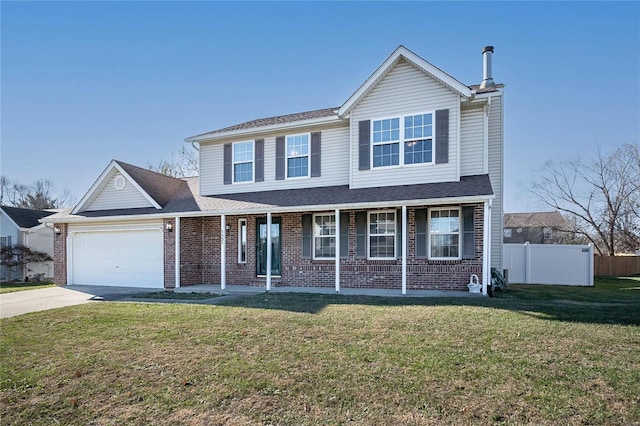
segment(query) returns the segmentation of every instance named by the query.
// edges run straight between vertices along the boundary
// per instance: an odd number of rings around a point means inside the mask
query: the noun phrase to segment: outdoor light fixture
[[[60,235],[61,234],[61,230],[58,226],[54,226],[53,230],[56,235]]]
[[[231,225],[226,225],[225,229],[228,230],[232,229],[231,228]]]
[[[169,221],[166,225],[166,228],[168,232],[172,232],[173,230],[173,224],[170,222]]]

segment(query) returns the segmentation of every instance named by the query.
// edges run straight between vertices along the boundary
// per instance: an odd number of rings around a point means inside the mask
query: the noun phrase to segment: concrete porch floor
[[[286,293],[291,292],[323,294],[360,295],[369,296],[396,297],[485,297],[481,294],[458,291],[430,290],[407,290],[407,295],[402,295],[400,290],[392,289],[356,288],[342,288],[340,292],[336,293],[335,289],[331,287],[272,287],[270,293]],[[224,291],[220,285],[203,285],[190,285],[174,289],[174,293],[202,293],[237,294],[257,294],[266,292],[266,288],[262,287],[235,285],[227,285]]]

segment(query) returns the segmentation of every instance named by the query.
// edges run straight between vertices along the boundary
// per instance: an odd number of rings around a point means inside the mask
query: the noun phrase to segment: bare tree
[[[153,171],[175,177],[185,177],[198,175],[199,171],[199,160],[197,151],[189,146],[184,145],[181,150],[174,152],[170,160],[161,160],[157,166],[149,165],[148,168]]]
[[[0,204],[23,208],[44,210],[43,209],[61,208],[72,202],[70,194],[66,188],[62,193],[58,195],[53,195],[54,185],[50,180],[44,179],[40,179],[32,185],[26,185],[13,181],[3,175],[0,179]]]
[[[621,146],[607,154],[599,150],[594,158],[584,161],[580,159],[565,161],[548,161],[537,179],[529,189],[545,204],[568,215],[571,219],[569,231],[592,242],[599,254],[614,255],[618,252],[638,249],[640,245],[640,217],[638,211],[640,204],[640,151],[637,144],[629,144]]]

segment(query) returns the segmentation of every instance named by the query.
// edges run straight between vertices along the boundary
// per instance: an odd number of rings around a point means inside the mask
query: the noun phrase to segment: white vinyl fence
[[[536,284],[547,284],[593,286],[594,269],[593,262],[593,246],[587,245],[569,245],[535,244],[524,243],[526,244],[503,244],[503,267],[508,270],[509,283]]]

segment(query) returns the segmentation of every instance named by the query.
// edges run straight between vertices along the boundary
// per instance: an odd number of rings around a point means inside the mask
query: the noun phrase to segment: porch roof
[[[461,176],[460,181],[352,189],[347,185],[240,193],[209,196],[198,196],[198,178],[186,178],[182,186],[162,209],[144,208],[92,211],[87,211],[72,215],[69,211],[60,213],[47,218],[47,222],[72,222],[78,220],[114,219],[118,217],[122,219],[164,217],[251,214],[262,214],[270,212],[316,211],[335,208],[348,209],[386,207],[390,205],[401,205],[440,204],[478,201],[493,198],[493,192],[488,175]]]

